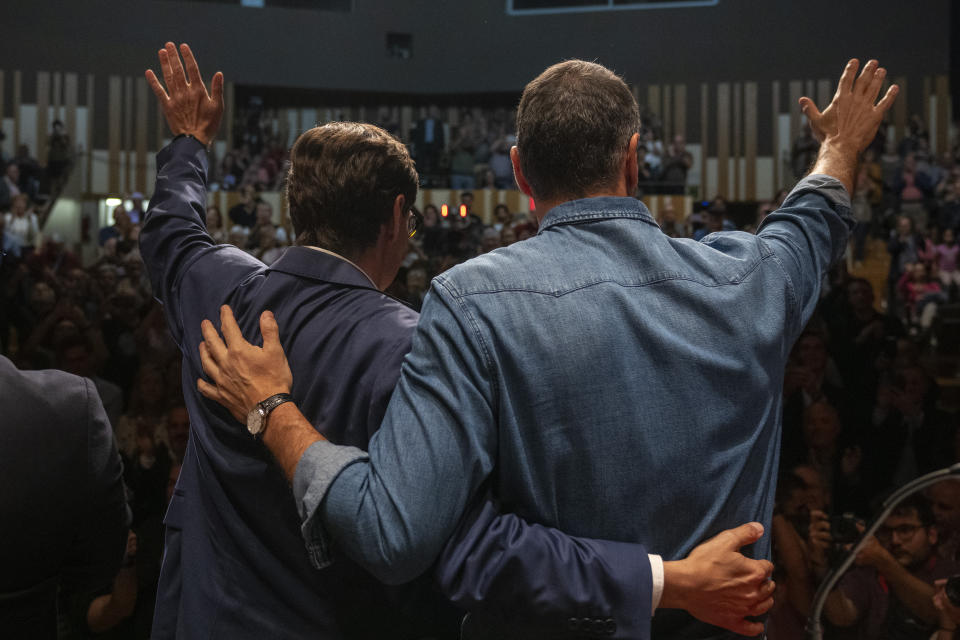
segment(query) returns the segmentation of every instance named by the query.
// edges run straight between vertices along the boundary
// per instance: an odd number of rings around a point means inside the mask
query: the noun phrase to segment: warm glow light
[[[461,204],[459,210],[460,217],[463,218],[467,217],[467,208],[465,204]]]
[[[119,198],[107,198],[105,201],[105,205],[112,208],[118,206],[122,204],[122,200]]]
[[[447,204],[442,204],[441,207],[441,216],[444,218],[448,217],[449,213],[449,208]]]
[[[533,198],[531,196],[529,199],[529,207],[530,211],[534,211],[536,210],[536,206]]]

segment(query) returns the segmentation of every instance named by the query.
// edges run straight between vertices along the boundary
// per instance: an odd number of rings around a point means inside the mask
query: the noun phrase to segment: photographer
[[[937,531],[929,501],[921,495],[915,495],[900,505],[858,555],[855,568],[848,572],[828,598],[824,610],[828,621],[835,626],[847,628],[855,627],[860,637],[916,638],[926,640],[938,629],[938,615],[933,601],[935,581],[957,573],[957,564],[936,556]]]

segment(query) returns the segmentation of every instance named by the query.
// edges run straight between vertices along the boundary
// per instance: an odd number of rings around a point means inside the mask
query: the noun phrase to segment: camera
[[[956,606],[960,606],[960,575],[954,575],[947,579],[945,586],[945,593],[952,605]]]
[[[833,542],[827,552],[828,563],[835,568],[841,563],[848,553],[847,547],[857,541],[860,536],[859,524],[860,520],[852,513],[830,516],[830,530]]]

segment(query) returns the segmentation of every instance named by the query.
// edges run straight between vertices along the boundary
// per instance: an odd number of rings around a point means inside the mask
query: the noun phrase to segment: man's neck
[[[622,184],[613,189],[603,190],[582,196],[567,198],[561,198],[553,200],[535,200],[537,206],[533,214],[539,224],[550,210],[557,206],[576,200],[604,197],[627,197],[631,194],[628,194],[625,185]]]

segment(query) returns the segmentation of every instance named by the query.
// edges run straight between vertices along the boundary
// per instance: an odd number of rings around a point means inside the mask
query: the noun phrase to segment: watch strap
[[[293,395],[287,393],[277,393],[258,403],[258,408],[260,409],[263,423],[260,431],[257,437],[262,437],[266,429],[268,417],[272,411],[282,404],[294,401]]]

